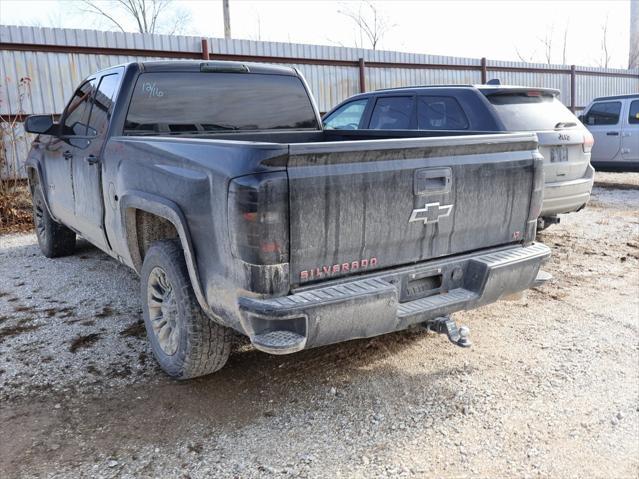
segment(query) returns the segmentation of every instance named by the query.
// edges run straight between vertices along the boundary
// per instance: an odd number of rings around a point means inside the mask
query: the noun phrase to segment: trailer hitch
[[[454,344],[461,347],[470,347],[472,344],[469,338],[470,331],[468,327],[462,326],[458,328],[454,320],[449,315],[444,317],[439,317],[428,320],[421,325],[427,330],[440,334],[446,334],[449,340]]]

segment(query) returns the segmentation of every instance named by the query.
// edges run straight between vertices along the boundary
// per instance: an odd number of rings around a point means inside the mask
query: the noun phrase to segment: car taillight
[[[594,142],[594,138],[590,132],[588,131],[587,131],[584,133],[584,137],[583,148],[584,153],[590,153],[592,149]]]
[[[282,172],[243,176],[231,181],[228,194],[229,228],[233,255],[248,263],[262,265],[284,263],[288,262],[289,240],[288,181],[286,174]]]

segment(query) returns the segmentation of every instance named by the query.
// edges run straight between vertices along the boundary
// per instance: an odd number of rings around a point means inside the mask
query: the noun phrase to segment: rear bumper
[[[529,246],[516,245],[445,259],[427,262],[411,266],[304,289],[284,297],[264,299],[241,297],[239,301],[242,326],[256,348],[272,354],[286,354],[308,348],[359,338],[370,337],[404,329],[414,324],[462,310],[472,309],[526,289],[536,284],[540,267],[550,256],[550,249],[543,244],[535,243]]]
[[[594,181],[594,168],[590,165],[588,165],[586,173],[582,178],[560,182],[545,183],[544,188],[544,196],[542,210],[540,216],[549,216],[577,211],[588,202]]]

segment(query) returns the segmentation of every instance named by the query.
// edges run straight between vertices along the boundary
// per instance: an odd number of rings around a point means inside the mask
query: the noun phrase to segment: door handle
[[[90,155],[86,157],[86,161],[91,165],[97,164],[99,160],[98,159],[95,155]]]
[[[70,160],[73,156],[73,154],[69,151],[68,150],[63,153],[63,158],[66,160]]]
[[[629,137],[633,134],[630,132],[623,132],[622,135],[622,137]]]
[[[414,196],[421,196],[435,194],[441,194],[448,193],[451,188],[451,184],[452,172],[451,168],[445,167],[441,168],[426,168],[415,170],[414,174],[413,189]]]
[[[605,134],[608,136],[619,136],[619,132],[615,131],[610,131]]]

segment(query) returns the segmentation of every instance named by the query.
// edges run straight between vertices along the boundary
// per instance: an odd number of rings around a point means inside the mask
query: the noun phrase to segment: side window
[[[113,102],[120,82],[121,73],[113,73],[102,77],[93,99],[93,104],[89,121],[89,126],[90,134],[96,134],[100,136],[104,135],[108,126],[110,116]]]
[[[615,101],[611,101],[609,102],[598,102],[593,105],[585,116],[585,123],[588,125],[615,125],[618,123],[621,109],[621,102]]]
[[[413,103],[413,97],[407,96],[405,97],[381,97],[377,99],[371,118],[370,125],[370,129],[409,129]]]
[[[639,124],[639,100],[635,100],[630,103],[629,116],[628,120],[629,124]]]
[[[469,125],[467,117],[456,99],[452,97],[434,96],[420,96],[417,103],[418,125],[418,129],[431,130],[463,130],[468,129]]]
[[[90,99],[92,91],[95,85],[95,79],[91,79],[84,83],[77,89],[65,110],[62,131],[63,135],[86,135],[87,127],[87,122],[90,109]]]
[[[330,115],[324,122],[324,127],[327,129],[358,129],[368,101],[368,99],[362,99],[350,102],[344,105]]]

